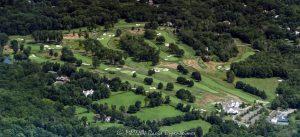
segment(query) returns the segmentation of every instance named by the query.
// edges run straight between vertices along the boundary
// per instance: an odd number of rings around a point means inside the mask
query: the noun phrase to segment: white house
[[[69,77],[65,76],[58,76],[56,79],[56,81],[69,82],[70,81]]]
[[[240,106],[242,103],[238,101],[230,100],[231,101],[223,102],[222,105],[222,109],[227,113],[231,114],[235,114],[239,113],[240,107]]]
[[[92,95],[94,92],[94,90],[92,89],[90,90],[84,90],[82,91],[85,96],[87,97],[88,95]]]

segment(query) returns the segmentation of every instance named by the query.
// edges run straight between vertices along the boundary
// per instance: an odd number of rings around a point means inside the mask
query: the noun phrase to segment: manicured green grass
[[[87,113],[82,113],[75,115],[79,118],[77,119],[80,119],[85,116],[86,118],[87,116],[87,122],[94,122],[95,120],[94,119],[95,113],[91,112]]]
[[[75,114],[78,114],[87,113],[88,111],[86,108],[78,106],[75,106],[76,109]]]
[[[112,127],[123,127],[123,125],[121,124],[115,123],[101,122],[96,122],[98,123],[93,123],[91,124],[99,127],[102,129],[106,129]]]
[[[278,80],[280,78],[267,78],[263,79],[257,78],[237,78],[236,81],[242,81],[261,90],[264,90],[265,91],[267,95],[267,99],[265,100],[270,101],[272,101],[276,96],[276,92],[275,94],[276,88],[277,88],[279,83]]]
[[[120,106],[124,105],[126,108],[127,109],[130,105],[134,105],[136,101],[140,101],[142,102],[142,106],[144,106],[144,100],[145,96],[139,95],[137,95],[132,92],[125,92],[118,94],[114,95],[107,99],[102,99],[98,101],[95,101],[101,104],[105,104],[106,102],[109,106],[114,105],[118,106],[117,107],[117,110]]]
[[[164,105],[165,106],[160,106],[152,108],[147,108],[143,109],[138,112],[132,115],[139,117],[142,120],[160,120],[167,117],[173,117],[181,115],[183,115],[183,112],[177,110],[173,107]]]
[[[211,126],[211,124],[205,121],[201,120],[193,120],[195,121],[181,122],[181,123],[170,126],[164,126],[159,129],[162,131],[175,132],[186,131],[192,129],[192,128],[196,128],[200,126],[202,129],[204,134],[206,134],[209,130],[209,129]]]
[[[217,80],[212,78],[212,77],[207,75],[207,74],[203,75],[202,74],[202,79],[203,83],[207,83],[206,84],[211,86],[212,87],[217,88],[218,91],[227,93],[240,97],[241,99],[250,103],[252,103],[256,100],[259,99],[259,98],[255,96],[244,92],[240,90],[236,89],[231,85],[225,85],[228,83],[225,83],[221,80]]]

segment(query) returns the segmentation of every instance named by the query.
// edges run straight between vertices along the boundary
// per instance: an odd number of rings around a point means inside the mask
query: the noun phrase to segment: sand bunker
[[[156,90],[156,87],[151,87],[148,89],[152,90]]]
[[[35,58],[36,56],[37,55],[33,54],[29,56],[32,58]]]

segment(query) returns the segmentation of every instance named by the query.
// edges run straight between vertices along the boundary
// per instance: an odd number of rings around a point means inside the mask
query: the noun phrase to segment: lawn
[[[237,78],[236,81],[242,81],[261,90],[264,90],[266,93],[268,98],[265,100],[270,101],[271,101],[276,97],[276,93],[275,93],[277,86],[278,88],[279,81],[278,83],[279,78],[267,78],[263,79],[259,78]]]
[[[76,110],[75,111],[76,116],[78,114],[87,113],[88,111],[86,108],[78,106],[75,106]]]
[[[101,122],[96,122],[98,123],[93,123],[91,124],[99,127],[102,129],[106,129],[112,127],[123,127],[123,125],[121,124],[115,123]]]
[[[175,108],[170,106],[164,105],[165,106],[160,106],[152,108],[147,108],[143,109],[138,112],[132,115],[139,117],[142,120],[160,120],[167,117],[173,117],[181,115],[185,114],[184,113],[175,109]]]
[[[79,118],[77,119],[80,119],[85,116],[86,118],[87,116],[87,122],[94,122],[95,120],[94,119],[95,113],[91,112],[85,112],[87,113],[82,113],[75,115]]]
[[[171,126],[164,126],[159,129],[162,131],[174,132],[185,131],[190,130],[190,129],[199,127],[199,125],[202,129],[204,134],[206,134],[209,130],[209,129],[211,126],[211,124],[205,121],[201,120],[193,120],[195,121],[182,122],[178,124],[175,124]]]
[[[109,106],[114,105],[118,106],[117,107],[117,110],[120,106],[124,105],[127,109],[130,105],[134,105],[136,101],[140,101],[142,102],[142,106],[144,106],[144,100],[145,96],[139,95],[137,95],[132,92],[124,92],[119,94],[113,95],[109,98],[107,99],[102,99],[98,101],[95,101],[101,104],[105,104],[106,102]]]

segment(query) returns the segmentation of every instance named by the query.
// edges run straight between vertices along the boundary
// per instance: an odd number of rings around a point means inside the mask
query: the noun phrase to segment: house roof
[[[3,62],[6,64],[11,64],[12,61],[10,59],[6,58]]]

